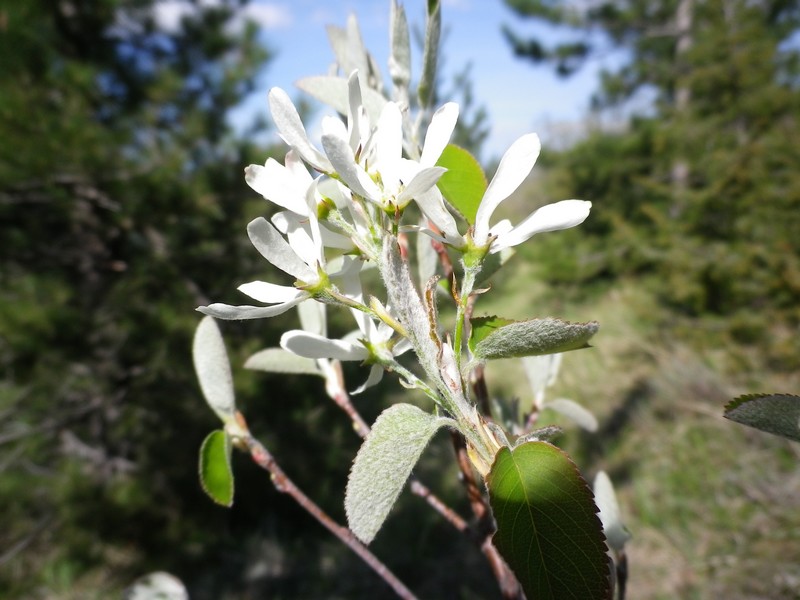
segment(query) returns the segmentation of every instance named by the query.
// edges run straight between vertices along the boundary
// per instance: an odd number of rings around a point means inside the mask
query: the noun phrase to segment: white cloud
[[[259,2],[246,5],[240,13],[239,17],[251,20],[257,24],[263,29],[274,29],[287,28],[293,24],[293,16],[288,6],[281,4]]]
[[[158,28],[165,32],[172,33],[179,30],[181,21],[184,17],[192,13],[194,9],[189,3],[182,0],[168,0],[156,3],[153,7],[153,17]]]
[[[289,27],[293,22],[292,12],[287,5],[268,2],[253,2],[243,7],[232,20],[230,27],[233,31],[240,31],[246,20],[254,21],[261,29],[275,29]],[[180,28],[180,23],[183,18],[196,12],[197,8],[185,0],[162,0],[153,6],[153,16],[157,26],[160,30],[170,33],[177,32]],[[222,5],[221,0],[201,0],[200,7],[213,7]]]

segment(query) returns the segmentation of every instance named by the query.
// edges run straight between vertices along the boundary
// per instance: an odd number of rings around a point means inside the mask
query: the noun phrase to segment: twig
[[[452,439],[462,482],[465,488],[472,511],[476,519],[477,535],[474,536],[487,560],[501,591],[502,597],[506,600],[519,600],[524,598],[520,585],[513,572],[505,562],[492,542],[492,538],[495,528],[491,512],[481,489],[475,477],[471,462],[467,454],[465,442],[462,436],[453,432]],[[491,407],[483,367],[481,366],[472,372],[472,385],[477,404],[485,416],[491,418]],[[438,255],[446,277],[451,283],[451,291],[455,290],[455,275],[454,268],[444,245],[432,239],[432,245]],[[473,313],[477,295],[472,295],[467,300],[465,315],[465,327],[469,328],[470,319]],[[429,226],[437,232],[435,225],[429,221]],[[465,331],[467,338],[470,331]]]
[[[416,596],[365,546],[361,543],[349,529],[338,524],[296,486],[280,467],[271,454],[260,442],[251,436],[247,436],[244,440],[252,458],[258,465],[269,472],[273,483],[278,491],[288,494],[303,508],[356,554],[382,578],[395,592],[399,597],[408,600],[416,600]]]
[[[0,557],[0,566],[1,566],[8,562],[21,552],[55,520],[53,516],[52,515],[42,518],[30,533],[3,553]]]
[[[628,565],[627,556],[623,550],[619,550],[616,563],[616,577],[618,600],[625,600],[626,596],[626,592],[628,575]]]

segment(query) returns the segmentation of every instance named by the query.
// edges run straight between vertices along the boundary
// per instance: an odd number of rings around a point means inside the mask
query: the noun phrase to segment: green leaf
[[[356,536],[365,543],[370,543],[384,522],[425,447],[438,429],[447,424],[452,424],[451,420],[434,416],[410,404],[396,404],[381,413],[359,451],[353,464],[346,488],[345,507],[349,526]]]
[[[248,369],[258,370],[267,372],[291,374],[305,374],[323,376],[322,372],[314,359],[307,358],[298,356],[281,348],[267,348],[254,354],[245,362],[244,367]]]
[[[478,161],[466,150],[453,144],[448,144],[442,153],[436,165],[449,169],[440,179],[437,184],[442,194],[449,204],[459,212],[470,225],[474,224],[476,213],[487,187],[486,177]]]
[[[752,394],[738,397],[725,406],[725,417],[736,422],[795,441],[800,441],[800,396],[785,394]]]
[[[541,600],[584,599],[611,599],[608,562],[601,524],[591,491],[568,456],[555,446],[543,441],[527,442],[513,449],[501,448],[487,477],[491,507],[498,527],[493,542],[516,575],[529,599]]]
[[[204,397],[209,405],[224,423],[232,422],[235,411],[235,398],[229,360],[221,334],[214,318],[206,316],[199,323],[195,333],[193,344],[193,358],[196,374]]]
[[[469,346],[476,358],[482,360],[529,356],[556,353],[589,347],[588,340],[598,331],[598,322],[572,323],[549,317],[524,321],[514,321],[495,316],[472,318],[472,331],[469,342]]]
[[[231,443],[227,434],[221,430],[214,430],[206,437],[200,449],[199,471],[201,486],[206,493],[215,503],[228,507],[233,504],[234,482],[231,464]]]

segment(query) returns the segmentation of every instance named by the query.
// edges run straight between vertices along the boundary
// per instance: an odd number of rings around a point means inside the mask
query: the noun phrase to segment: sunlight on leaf
[[[438,180],[438,186],[446,201],[462,215],[469,224],[474,224],[476,213],[487,187],[487,181],[484,173],[478,161],[466,150],[450,143],[445,148],[437,162],[437,166],[446,167],[448,171]]]
[[[726,405],[724,416],[733,421],[745,425],[795,441],[800,441],[800,396],[785,394],[753,394],[740,396]]]
[[[599,329],[597,322],[573,323],[554,318],[546,318],[523,321],[514,321],[494,316],[472,318],[472,331],[468,345],[476,357],[481,360],[520,357],[556,353],[589,347],[588,341]]]
[[[590,490],[574,464],[564,452],[547,442],[538,441],[523,444],[511,450],[503,448],[499,451],[487,479],[491,505],[497,526],[493,541],[518,578],[528,598],[539,600],[584,599],[598,599],[611,598],[608,560],[602,527]]]
[[[202,488],[211,499],[218,504],[228,507],[233,506],[234,482],[231,464],[231,443],[227,434],[221,430],[214,430],[205,439],[200,450],[199,471]]]
[[[196,373],[204,397],[209,405],[224,423],[232,422],[235,411],[235,402],[232,378],[228,356],[221,334],[214,318],[207,316],[202,319],[198,325],[195,334],[193,344],[193,359]]]

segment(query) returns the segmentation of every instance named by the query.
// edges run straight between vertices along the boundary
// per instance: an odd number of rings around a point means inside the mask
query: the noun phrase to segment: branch
[[[399,597],[408,600],[417,600],[415,595],[366,547],[355,536],[349,529],[338,524],[296,486],[280,467],[271,454],[260,442],[251,436],[247,436],[244,441],[255,463],[270,473],[271,479],[276,489],[280,492],[288,494],[304,509],[357,555],[381,577],[395,592]]]
[[[471,529],[470,532],[486,558],[499,586],[504,600],[519,600],[524,598],[521,588],[513,572],[505,562],[491,541],[495,528],[492,515],[484,495],[475,477],[471,462],[467,454],[464,438],[453,431],[452,440],[460,473],[460,478],[465,488],[472,511],[476,519],[476,531]],[[487,417],[491,416],[488,388],[485,381],[484,371],[481,367],[473,371],[471,378],[474,392],[479,406]],[[445,275],[451,284],[451,293],[456,290],[455,272],[452,262],[443,244],[432,239],[432,245],[437,253]],[[474,310],[477,294],[473,294],[468,298],[465,313],[465,326],[469,327],[470,318]],[[436,226],[429,220],[429,227],[436,231]]]

